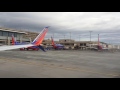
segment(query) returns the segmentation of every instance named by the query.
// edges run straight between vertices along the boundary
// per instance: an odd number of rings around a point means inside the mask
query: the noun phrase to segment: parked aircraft
[[[51,38],[53,48],[57,50],[64,49],[64,45],[60,44],[55,44],[55,43],[52,37]]]
[[[11,45],[7,46],[9,45],[4,46],[0,46],[0,51],[10,50],[15,49],[26,48],[34,46],[40,46],[40,45],[42,42],[45,36],[48,31],[48,27],[45,27],[41,32],[34,40],[32,43],[26,44],[22,45],[24,44],[20,45]]]
[[[106,47],[103,47],[101,44],[100,46],[99,35],[98,33],[98,45],[93,49],[98,50],[108,50],[108,49],[107,45]]]
[[[44,48],[40,45],[38,46],[33,46],[25,48],[20,48],[20,50],[34,50],[38,51],[40,49],[45,52]],[[12,36],[12,45],[21,45],[28,44],[26,42],[22,42],[22,43],[16,41],[13,35]]]

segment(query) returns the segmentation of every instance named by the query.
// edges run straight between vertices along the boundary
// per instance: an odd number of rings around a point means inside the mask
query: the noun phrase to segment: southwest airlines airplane
[[[52,45],[55,50],[65,49],[63,48],[65,47],[61,44],[55,44],[55,43],[52,37],[51,36]]]
[[[45,27],[41,32],[34,40],[33,42],[29,44],[19,45],[14,45],[6,46],[8,45],[4,46],[0,46],[0,51],[11,50],[13,49],[26,48],[34,46],[39,46],[42,42],[45,36],[48,31],[48,27]]]
[[[39,51],[38,50],[40,49],[45,52],[46,52],[42,46],[40,45],[38,46],[33,46],[25,48],[20,48],[20,50],[29,50],[30,49]],[[23,42],[21,43],[16,41],[14,37],[14,35],[12,35],[12,45],[25,45],[26,43],[27,42]]]

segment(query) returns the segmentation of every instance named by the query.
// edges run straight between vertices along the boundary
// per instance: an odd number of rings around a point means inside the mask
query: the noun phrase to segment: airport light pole
[[[98,36],[98,47],[100,43],[99,42],[99,33]]]
[[[64,38],[65,40],[65,36],[64,34]]]
[[[54,32],[53,34],[53,40],[54,38]]]
[[[90,43],[91,41],[91,32],[93,31],[89,31],[90,33]]]
[[[70,33],[70,41],[71,39],[71,31]]]
[[[70,41],[68,42],[71,42],[71,32],[70,33]],[[70,50],[71,48],[71,43],[70,44]]]
[[[91,48],[91,32],[93,31],[89,31],[90,33],[90,50]]]
[[[80,34],[79,36],[79,42],[80,40]]]

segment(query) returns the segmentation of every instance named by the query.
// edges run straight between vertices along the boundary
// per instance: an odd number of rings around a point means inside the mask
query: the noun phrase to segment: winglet
[[[48,26],[44,28],[49,28],[51,26]]]
[[[48,26],[44,28],[41,32],[34,40],[32,43],[33,44],[37,46],[41,44],[45,36],[48,31],[48,28],[51,26]]]

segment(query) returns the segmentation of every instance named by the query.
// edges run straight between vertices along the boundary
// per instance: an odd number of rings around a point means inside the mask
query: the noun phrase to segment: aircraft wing
[[[0,51],[9,50],[22,48],[34,46],[36,45],[31,44],[27,44],[25,45],[16,45],[6,46],[8,45],[4,46],[0,46]]]
[[[34,40],[31,44],[18,45],[14,45],[14,44],[10,46],[5,45],[7,46],[0,46],[0,51],[9,50],[14,49],[25,48],[33,46],[37,46],[41,44],[48,30],[48,27],[45,27]]]

